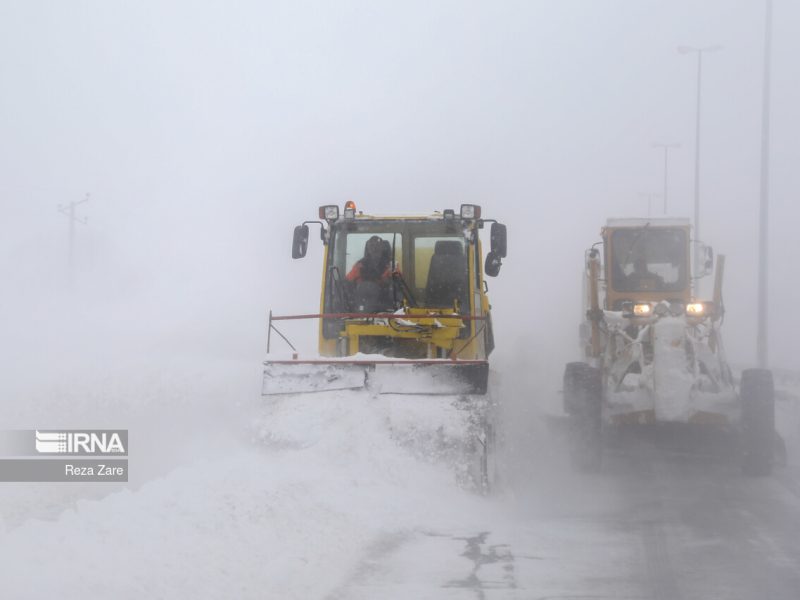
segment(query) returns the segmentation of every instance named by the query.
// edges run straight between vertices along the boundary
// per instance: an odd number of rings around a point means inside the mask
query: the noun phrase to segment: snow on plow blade
[[[298,360],[265,361],[262,395],[272,395],[317,392],[336,390],[368,388],[376,393],[393,394],[486,394],[488,378],[488,362],[479,360],[428,359],[424,360],[344,360],[340,359]]]

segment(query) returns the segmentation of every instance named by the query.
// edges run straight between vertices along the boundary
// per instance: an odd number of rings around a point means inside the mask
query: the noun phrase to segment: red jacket
[[[351,270],[346,276],[346,280],[358,282],[363,281],[363,278],[361,273],[362,265],[362,261],[358,260],[354,265]],[[385,270],[381,276],[380,281],[385,282],[391,279],[392,274],[391,265],[388,265]]]

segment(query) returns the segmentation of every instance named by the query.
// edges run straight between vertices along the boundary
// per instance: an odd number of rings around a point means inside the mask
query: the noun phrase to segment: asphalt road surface
[[[737,463],[715,455],[675,452],[657,444],[634,440],[609,450],[601,473],[588,475],[571,473],[558,448],[511,478],[504,491],[489,500],[490,510],[479,518],[467,517],[461,529],[401,532],[376,541],[369,555],[331,599],[385,598],[546,599],[592,599],[601,598],[669,600],[698,599],[800,599],[800,468],[779,466],[771,477],[751,478],[742,475]]]

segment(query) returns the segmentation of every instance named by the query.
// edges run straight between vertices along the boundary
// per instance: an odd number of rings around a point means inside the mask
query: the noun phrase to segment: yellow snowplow
[[[319,321],[319,356],[301,358],[294,352],[291,358],[266,360],[263,394],[302,392],[329,389],[359,388],[379,380],[384,393],[486,393],[489,372],[488,358],[494,346],[490,307],[483,275],[497,276],[506,251],[506,226],[492,221],[490,232],[491,250],[482,264],[482,247],[479,232],[487,222],[477,205],[463,205],[458,215],[452,210],[424,217],[380,217],[363,215],[350,202],[340,214],[338,205],[320,207],[320,221],[306,222],[295,228],[292,253],[296,259],[306,256],[310,224],[319,225],[325,249],[319,313],[281,316],[270,314],[270,334],[281,320],[314,319]],[[419,386],[406,374],[426,374]]]
[[[610,219],[601,232],[602,240],[586,252],[584,279],[584,304],[586,317],[580,328],[580,344],[584,360],[567,364],[564,375],[564,408],[575,424],[573,456],[577,465],[587,470],[600,467],[605,431],[636,428],[653,432],[659,427],[698,429],[707,436],[711,429],[738,434],[731,437],[739,441],[730,453],[739,455],[745,472],[755,475],[770,473],[776,435],[774,429],[774,392],[771,372],[760,368],[743,370],[738,387],[726,358],[721,333],[724,310],[722,299],[724,256],[717,257],[713,299],[704,299],[697,293],[700,278],[711,274],[714,260],[711,249],[691,240],[689,219],[656,218],[652,219]]]
[[[350,200],[341,211],[335,204],[319,207],[319,220],[306,221],[294,229],[292,258],[304,258],[308,247],[310,226],[319,228],[324,251],[319,312],[294,315],[269,315],[268,358],[264,364],[263,395],[276,395],[362,389],[381,396],[451,396],[452,404],[485,448],[492,435],[488,416],[489,356],[495,346],[485,275],[496,276],[506,255],[506,226],[481,216],[481,206],[462,204],[458,212],[452,209],[423,216],[378,216],[363,214]],[[304,357],[293,348],[285,357],[273,354],[272,344],[277,335],[289,342],[277,327],[286,320],[318,320],[318,354]],[[481,233],[489,225],[490,250],[483,261]],[[485,467],[479,478],[486,478]]]

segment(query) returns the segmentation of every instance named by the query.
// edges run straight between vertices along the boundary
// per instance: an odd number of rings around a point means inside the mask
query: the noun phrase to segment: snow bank
[[[458,516],[481,510],[483,501],[455,487],[453,473],[446,467],[415,458],[391,438],[388,404],[363,393],[340,391],[291,397],[237,399],[216,395],[217,401],[198,401],[191,430],[180,435],[196,453],[182,455],[177,466],[149,480],[95,499],[70,499],[70,507],[51,521],[28,519],[0,535],[0,564],[4,564],[4,596],[18,598],[144,598],[317,598],[337,588],[365,557],[377,539],[431,527],[447,527]],[[147,439],[147,430],[140,430],[131,443],[131,469],[135,473],[138,453],[163,438]],[[226,422],[220,407],[239,414],[235,420]],[[204,452],[202,441],[207,435],[211,446]]]

